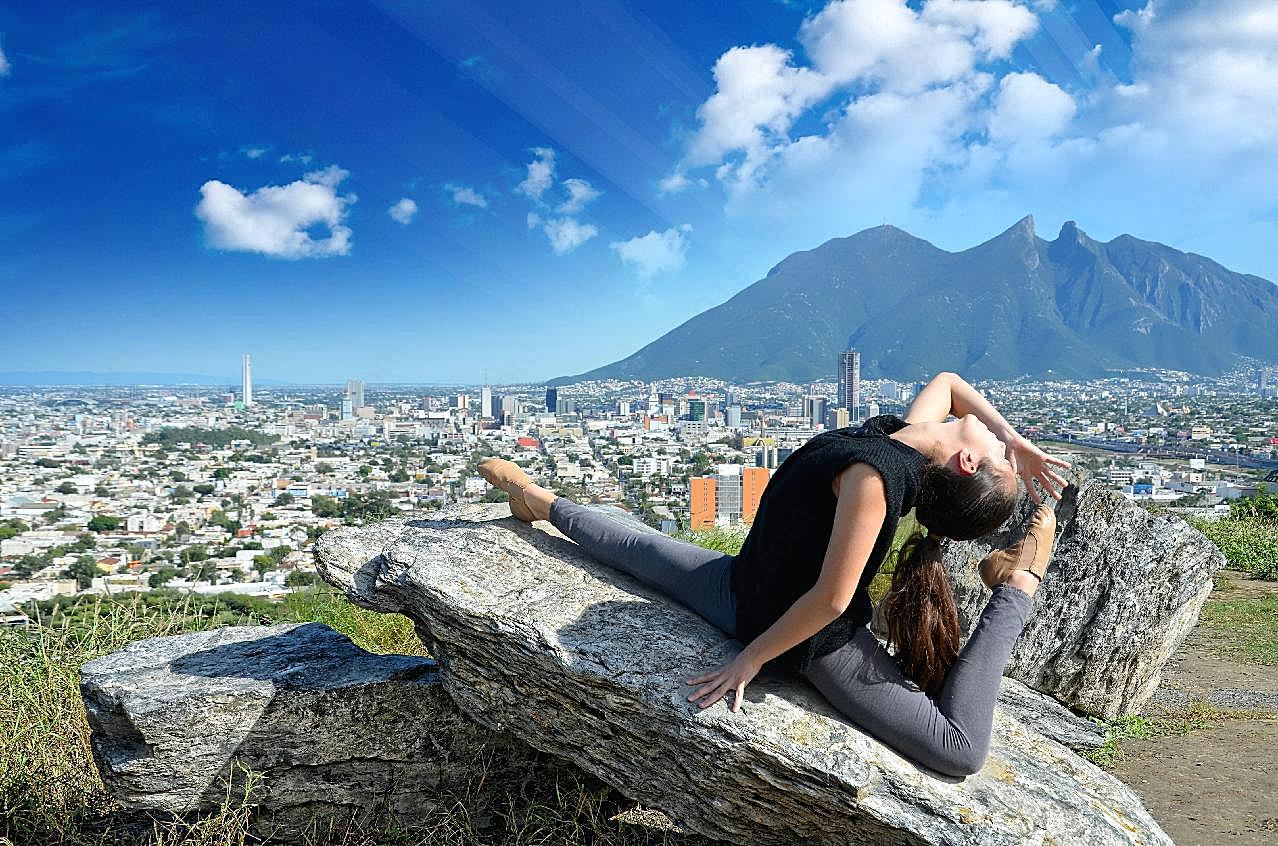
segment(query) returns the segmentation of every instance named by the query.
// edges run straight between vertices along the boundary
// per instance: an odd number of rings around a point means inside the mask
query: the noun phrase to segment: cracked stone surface
[[[1070,488],[1057,507],[1057,535],[1050,562],[1028,621],[1012,653],[1006,674],[1076,710],[1108,719],[1140,713],[1158,689],[1164,667],[1193,627],[1213,586],[1212,575],[1226,563],[1222,553],[1204,535],[1174,515],[1154,515],[1093,480],[1077,488]],[[991,594],[977,574],[977,563],[993,548],[1008,545],[1021,536],[1015,532],[1035,507],[1024,498],[1018,511],[999,531],[976,541],[947,543],[945,553],[964,639],[969,634]]]
[[[283,841],[389,817],[409,824],[460,802],[478,828],[486,826],[509,795],[522,793],[531,783],[552,782],[559,768],[578,769],[464,717],[441,687],[436,661],[427,658],[366,653],[343,635],[320,623],[294,623],[269,626],[239,626],[135,641],[118,652],[84,663],[79,684],[89,721],[93,756],[107,789],[132,810],[184,815],[214,810],[229,797],[233,803],[244,796],[245,766],[265,776],[251,800],[259,805],[251,820],[254,833]]]
[[[741,714],[732,714],[725,700],[703,710],[688,701],[684,679],[728,662],[739,646],[703,618],[590,557],[543,522],[529,525],[511,518],[506,504],[450,506],[419,520],[403,519],[329,531],[315,545],[320,574],[363,607],[408,615],[440,664],[442,685],[463,712],[494,730],[508,731],[533,747],[570,760],[649,808],[660,810],[686,829],[729,842],[768,844],[933,844],[999,846],[1136,844],[1170,846],[1170,841],[1127,786],[1000,708],[996,712],[992,752],[980,773],[958,780],[922,768],[853,726],[801,678],[764,672],[749,685]]]

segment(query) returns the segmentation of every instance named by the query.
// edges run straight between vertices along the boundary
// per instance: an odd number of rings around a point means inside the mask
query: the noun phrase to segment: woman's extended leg
[[[848,642],[832,652],[814,659],[803,674],[840,711],[877,739],[930,768],[949,775],[965,776],[980,770],[988,753],[1000,681],[1013,647],[1033,606],[1033,595],[1007,582],[996,586],[977,623],[947,675],[939,697],[934,701],[902,673],[898,664],[867,627],[860,627]]]
[[[725,632],[730,637],[735,636],[735,610],[730,581],[730,567],[734,556],[708,549],[655,532],[649,532],[629,526],[562,496],[555,496],[549,505],[548,520],[563,534],[577,543],[591,556],[631,575],[693,610]],[[532,492],[528,499],[535,503],[538,492]]]

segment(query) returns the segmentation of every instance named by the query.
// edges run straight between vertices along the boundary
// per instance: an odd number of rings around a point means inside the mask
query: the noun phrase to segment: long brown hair
[[[1017,500],[1016,494],[1008,492],[987,458],[974,474],[964,475],[941,464],[926,464],[915,511],[918,522],[929,530],[926,534],[918,530],[908,538],[899,553],[889,592],[883,599],[889,646],[895,645],[895,656],[904,673],[934,700],[939,695],[946,676],[958,653],[960,636],[957,611],[943,559],[942,537],[964,540],[978,538],[995,530],[1010,517]]]

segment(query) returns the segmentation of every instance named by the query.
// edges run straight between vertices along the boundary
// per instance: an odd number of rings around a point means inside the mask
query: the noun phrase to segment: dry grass
[[[257,788],[262,774],[249,772],[239,779],[244,789],[226,796],[217,812],[187,819],[138,815],[119,805],[105,790],[91,756],[89,727],[79,690],[79,668],[85,661],[117,651],[130,641],[228,625],[273,623],[287,620],[324,622],[372,652],[425,654],[408,618],[361,610],[336,593],[325,588],[295,594],[265,617],[253,611],[232,613],[193,596],[157,604],[155,597],[129,593],[115,599],[89,598],[48,612],[27,606],[38,625],[0,632],[0,846],[244,846],[268,842],[254,825]],[[565,768],[554,784],[541,784],[533,796],[511,797],[507,808],[491,809],[497,825],[478,831],[459,803],[413,823],[412,831],[388,819],[362,829],[349,827],[306,838],[304,843],[349,846],[406,846],[413,843],[446,846],[537,846],[553,844],[597,844],[601,846],[655,846],[659,844],[703,844],[708,841],[623,821],[615,794]]]

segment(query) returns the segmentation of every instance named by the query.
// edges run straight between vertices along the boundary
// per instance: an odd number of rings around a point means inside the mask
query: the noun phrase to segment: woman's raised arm
[[[1056,499],[1060,500],[1061,494],[1057,487],[1062,489],[1069,483],[1047,465],[1069,468],[1071,463],[1048,455],[1017,432],[995,408],[979,392],[956,373],[942,372],[932,379],[917,396],[907,412],[906,423],[930,422],[942,422],[951,414],[959,418],[973,413],[1004,443],[1008,445],[1017,471],[1023,480],[1028,494],[1035,503],[1041,503],[1041,497],[1032,483],[1036,481]]]

